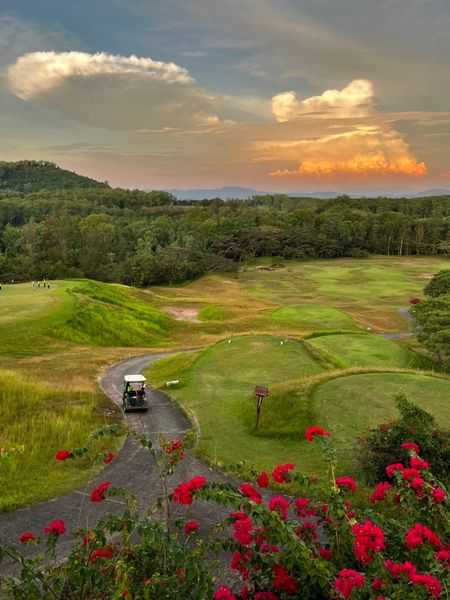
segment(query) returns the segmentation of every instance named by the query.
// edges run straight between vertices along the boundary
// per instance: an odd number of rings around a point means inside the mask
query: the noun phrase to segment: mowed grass
[[[103,438],[92,447],[92,452],[80,459],[62,463],[55,460],[55,453],[61,449],[72,449],[84,446],[88,434],[97,428],[117,422],[120,418],[119,412],[106,417],[107,405],[98,393],[81,393],[59,388],[51,389],[31,383],[11,371],[0,370],[0,447],[7,448],[25,447],[23,452],[0,461],[0,511],[7,511],[64,493],[86,481],[90,475],[99,470],[101,465],[95,463],[95,454],[106,449],[116,450],[121,443],[119,438]]]
[[[365,432],[367,428],[394,419],[398,416],[394,401],[395,395],[401,392],[406,394],[408,398],[435,416],[439,426],[445,429],[450,428],[450,377],[427,376],[426,374],[377,372],[348,375],[331,379],[315,387],[311,396],[311,413],[319,424],[332,432],[340,460],[351,472],[356,472],[355,450],[354,445],[357,437]]]
[[[317,304],[299,304],[297,305],[289,305],[281,307],[272,312],[271,316],[274,320],[284,324],[303,329],[351,329],[355,328],[355,323],[353,319],[342,311],[334,308]]]
[[[30,282],[25,284],[3,284],[0,293],[0,326],[12,321],[25,320],[29,319],[53,307],[60,300],[59,287],[52,286],[50,289],[42,287],[33,289]]]
[[[254,420],[256,416],[256,398],[254,394],[255,385],[270,386],[324,372],[323,367],[299,341],[287,340],[281,345],[282,339],[270,336],[243,336],[219,343],[199,353],[188,355],[180,355],[158,361],[146,372],[152,386],[158,384],[164,388],[164,381],[180,379],[180,384],[174,388],[170,388],[170,392],[188,412],[195,414],[200,426],[199,453],[218,465],[229,465],[243,460],[258,468],[269,468],[279,461],[300,460],[298,445],[286,444],[286,440],[282,435],[277,439],[254,436]]]
[[[324,335],[311,338],[307,341],[326,355],[324,356],[332,355],[342,361],[340,366],[344,367],[360,366],[383,367],[408,367],[414,365],[414,355],[405,348],[394,342],[384,338],[371,334],[336,334],[334,335]]]
[[[57,281],[51,283],[51,289],[43,288],[32,288],[30,284],[23,284],[6,287],[5,296],[0,297],[0,307],[5,309],[6,316],[4,322],[0,319],[0,355],[22,358],[63,351],[67,344],[103,346],[104,347],[130,347],[163,346],[170,342],[172,329],[176,329],[175,322],[170,316],[138,297],[138,291],[126,286],[104,283],[87,280],[77,281]],[[15,305],[21,307],[15,319],[12,318]]]

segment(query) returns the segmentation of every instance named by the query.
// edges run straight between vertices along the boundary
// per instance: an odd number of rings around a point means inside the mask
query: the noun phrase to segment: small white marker
[[[229,345],[231,343],[231,339],[229,339],[228,342]]]

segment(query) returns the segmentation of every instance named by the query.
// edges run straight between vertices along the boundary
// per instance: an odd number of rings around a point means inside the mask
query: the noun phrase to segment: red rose
[[[251,485],[249,484],[244,483],[240,485],[240,487],[241,493],[249,498],[254,502],[260,504],[262,503],[262,498],[258,491]]]
[[[387,476],[391,478],[393,477],[395,472],[397,471],[401,471],[403,472],[405,468],[403,464],[399,463],[393,463],[395,464],[391,464],[386,467],[386,472]]]
[[[272,477],[276,482],[281,483],[289,482],[290,480],[288,475],[288,471],[292,470],[295,468],[293,464],[289,463],[284,465],[278,465],[272,473]]]
[[[378,501],[382,501],[386,499],[386,494],[387,490],[391,489],[392,485],[387,482],[381,482],[379,483],[378,483],[370,499],[370,503],[373,504]]]
[[[111,550],[112,549],[100,549],[95,551],[91,554],[89,558],[89,562],[91,563],[95,562],[98,558],[103,558],[108,559],[112,558],[113,554]]]
[[[105,493],[110,486],[112,482],[108,481],[101,484],[91,492],[91,501],[95,502],[99,502],[105,499]]]
[[[270,498],[269,505],[269,511],[276,512],[280,513],[282,519],[286,521],[289,507],[289,503],[286,499],[281,496]]]
[[[352,569],[343,569],[338,573],[338,577],[335,581],[334,588],[339,592],[345,597],[348,598],[352,596],[354,588],[361,588],[364,583],[364,578],[361,574],[356,571]]]
[[[357,487],[355,482],[351,477],[347,476],[336,477],[336,484],[340,489],[345,488],[353,492],[357,492]]]
[[[44,529],[45,534],[50,534],[54,533],[58,535],[58,536],[63,534],[67,531],[66,530],[64,523],[62,520],[56,520],[49,524],[50,525]]]
[[[401,443],[401,447],[407,450],[411,450],[415,452],[416,456],[420,454],[420,449],[419,445],[413,442],[406,442],[402,444]]]
[[[184,532],[188,535],[193,532],[195,532],[199,530],[200,529],[200,525],[195,521],[187,521],[184,527]]]
[[[106,452],[106,456],[103,462],[106,464],[110,464],[115,458],[115,454],[112,452],[108,450]]]
[[[55,459],[60,461],[64,461],[67,459],[72,457],[73,456],[71,452],[67,450],[60,450],[56,453],[55,458]]]
[[[432,496],[436,503],[440,504],[441,503],[445,500],[446,496],[447,495],[445,491],[437,487],[433,487],[433,489]]]
[[[262,488],[267,488],[269,485],[269,478],[266,472],[262,472],[259,476],[257,480],[258,485]]]
[[[30,532],[26,532],[19,537],[19,540],[22,544],[28,541],[35,540],[34,534]]]
[[[305,433],[305,437],[307,441],[312,442],[314,438],[314,437],[318,436],[319,437],[324,437],[322,436],[328,437],[330,436],[330,432],[325,431],[322,427],[317,426],[313,426],[309,428],[308,428]]]
[[[236,596],[233,593],[231,589],[223,585],[222,584],[214,594],[214,600],[237,600]]]
[[[185,482],[176,487],[173,493],[173,501],[181,504],[188,505],[192,504],[193,500],[192,492],[195,490],[199,490],[203,488],[206,483],[206,478],[198,476],[187,482]]]
[[[279,564],[274,564],[273,570],[275,577],[273,582],[273,586],[281,591],[291,594],[295,593],[297,590],[297,583],[294,578],[289,575],[288,571]]]

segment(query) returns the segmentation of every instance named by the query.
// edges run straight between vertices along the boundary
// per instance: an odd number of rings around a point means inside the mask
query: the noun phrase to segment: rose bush
[[[330,434],[318,426],[306,431],[306,439],[322,446],[330,464],[329,479],[317,483],[297,472],[293,464],[275,466],[270,477],[267,473],[255,474],[254,480],[234,486],[227,483],[209,482],[199,475],[174,487],[169,482],[174,470],[183,458],[185,445],[181,440],[169,441],[162,439],[157,449],[143,436],[136,436],[155,458],[162,484],[163,493],[158,505],[162,515],[155,519],[157,508],[143,516],[138,513],[135,501],[129,493],[106,481],[91,492],[91,501],[100,501],[109,496],[121,496],[127,505],[123,513],[105,518],[94,529],[78,531],[70,556],[62,563],[53,562],[54,547],[65,532],[64,522],[57,519],[46,528],[47,535],[39,537],[37,532],[23,532],[18,539],[25,546],[44,547],[43,558],[23,558],[18,548],[2,548],[0,555],[18,561],[21,566],[21,575],[3,580],[1,597],[19,599],[57,598],[87,600],[113,600],[126,597],[135,600],[183,599],[202,600],[237,600],[340,599],[344,598],[384,600],[448,598],[450,586],[450,553],[448,496],[444,484],[435,478],[423,450],[414,438],[402,443],[402,462],[393,462],[385,467],[383,480],[374,487],[368,505],[352,505],[351,499],[357,489],[355,481],[346,474],[336,475],[337,467]],[[217,503],[226,509],[225,517],[203,537],[201,525],[189,517],[189,513],[199,500]],[[174,521],[171,515],[174,506],[186,507],[187,515]],[[292,496],[292,489],[302,489],[301,497]],[[278,487],[272,495],[267,488],[271,483]],[[211,562],[215,552],[218,563]]]

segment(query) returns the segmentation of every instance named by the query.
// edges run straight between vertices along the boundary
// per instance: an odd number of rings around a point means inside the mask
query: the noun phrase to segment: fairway
[[[291,305],[281,307],[272,313],[272,318],[278,322],[303,329],[351,329],[355,328],[355,323],[353,319],[342,311],[337,309],[321,305],[313,304]]]
[[[276,442],[251,435],[255,410],[254,389],[256,385],[270,386],[320,373],[324,370],[300,343],[289,340],[282,345],[280,338],[265,336],[245,336],[218,343],[196,356],[167,358],[156,363],[148,370],[147,375],[152,385],[156,382],[161,383],[161,371],[166,377],[170,372],[170,379],[180,379],[180,384],[170,392],[189,412],[194,413],[200,425],[201,433],[199,451],[213,461],[228,464],[244,460],[267,467],[275,460],[285,460],[298,454],[298,447],[288,448],[282,440]],[[249,411],[249,415],[243,415],[243,411]]]
[[[309,339],[308,342],[320,350],[339,358],[348,366],[397,367],[401,368],[408,367],[413,359],[413,354],[398,344],[389,340],[372,334],[340,334],[338,335],[325,335]]]
[[[344,402],[337,424],[337,439],[342,451],[340,426],[345,427],[345,406],[351,416],[351,427],[341,438],[347,440],[373,420],[366,406],[375,407],[380,397],[391,403],[390,374],[373,374],[379,387],[363,382],[350,391],[340,387],[349,377],[335,379],[314,389],[316,377],[327,377],[334,369],[412,367],[415,357],[406,347],[376,335],[385,332],[410,331],[413,325],[397,311],[408,306],[410,296],[419,296],[433,273],[448,266],[448,260],[435,257],[371,257],[367,259],[302,260],[286,261],[284,268],[269,270],[264,259],[250,262],[242,271],[234,274],[213,274],[183,285],[141,289],[87,280],[54,281],[50,290],[25,284],[4,285],[0,293],[0,354],[3,366],[14,371],[12,382],[41,385],[35,397],[48,399],[37,408],[28,394],[27,406],[14,400],[10,389],[7,417],[12,425],[0,442],[13,446],[34,440],[26,458],[36,474],[37,485],[20,486],[19,470],[29,473],[21,458],[2,472],[3,509],[30,503],[69,489],[87,477],[87,470],[60,469],[51,459],[51,453],[60,441],[58,430],[71,432],[76,418],[80,428],[74,439],[105,423],[104,410],[112,405],[95,391],[99,374],[109,364],[135,354],[168,350],[204,348],[196,353],[179,355],[155,364],[150,373],[150,384],[164,389],[167,380],[180,379],[180,384],[169,391],[200,423],[199,454],[219,466],[245,461],[248,467],[270,469],[275,463],[290,461],[299,464],[305,473],[321,473],[325,467],[319,451],[303,441],[304,430],[322,418],[318,393],[334,384],[336,405],[343,403],[348,393],[359,410]],[[254,385],[268,386],[271,394],[264,401],[260,427],[256,433]],[[200,319],[177,321],[163,310],[171,306],[183,315],[187,308],[199,315]],[[443,380],[417,375],[420,380],[420,393],[433,395],[433,389]],[[57,411],[58,428],[45,426],[57,415],[51,408],[59,396],[68,399],[66,411]],[[38,439],[44,430],[49,454],[40,462],[45,450]],[[35,416],[32,435],[26,438],[32,411]],[[76,415],[71,408],[74,396],[78,406]],[[370,324],[374,334],[363,333]],[[411,387],[411,400],[419,397]],[[442,421],[446,414],[444,410],[437,415]],[[328,407],[324,419],[333,413]],[[344,461],[342,469],[353,466]],[[328,330],[330,335],[316,335]]]
[[[51,288],[36,287],[32,288],[31,283],[17,284],[3,284],[0,293],[0,326],[8,322],[32,318],[53,307],[61,300],[60,292],[68,288],[69,282],[59,282],[55,283],[51,282]]]
[[[369,427],[395,419],[397,413],[394,403],[394,396],[402,391],[409,399],[434,415],[440,427],[446,429],[450,428],[450,378],[429,376],[417,374],[393,373],[367,373],[340,377],[332,379],[316,387],[312,395],[312,408],[318,423],[332,431],[341,458],[346,462],[351,460],[352,446],[356,437],[362,434]]]

